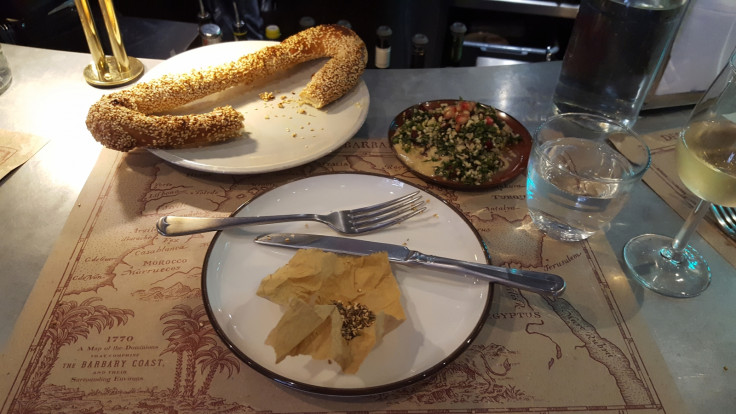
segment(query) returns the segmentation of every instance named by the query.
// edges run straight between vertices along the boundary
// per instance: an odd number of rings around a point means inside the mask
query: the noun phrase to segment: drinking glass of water
[[[650,151],[640,136],[627,127],[615,121],[598,115],[579,113],[567,113],[549,118],[536,131],[527,171],[527,204],[532,220],[537,227],[552,238],[565,241],[581,241],[606,228],[626,202],[634,185],[639,182],[650,163]]]
[[[676,149],[676,162],[678,174],[683,184],[700,199],[674,238],[651,234],[637,236],[628,242],[623,252],[625,262],[634,279],[649,289],[667,296],[683,298],[697,296],[709,286],[712,277],[707,262],[699,252],[687,243],[712,203],[736,208],[736,52],[725,67],[694,108],[686,125],[681,132]]]

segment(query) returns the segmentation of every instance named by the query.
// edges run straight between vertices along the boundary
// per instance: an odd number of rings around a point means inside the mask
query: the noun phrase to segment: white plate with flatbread
[[[252,85],[238,86],[165,113],[177,115],[208,112],[217,106],[230,105],[244,115],[245,133],[238,138],[222,143],[192,149],[150,149],[153,154],[176,165],[200,171],[227,174],[255,174],[282,170],[302,165],[322,157],[334,151],[355,135],[366,119],[370,101],[368,89],[363,80],[343,97],[320,109],[299,102],[298,95],[316,71],[324,64],[325,59],[319,59],[301,64],[272,79]],[[278,43],[267,41],[246,41],[221,43],[193,49],[172,57],[156,66],[143,76],[142,81],[151,80],[166,74],[177,74],[234,60],[244,55]],[[275,99],[268,101],[261,100],[260,93],[272,93]]]
[[[291,232],[336,235],[326,225],[310,222],[293,222],[229,229],[217,233],[207,253],[202,276],[203,299],[213,326],[222,339],[244,363],[274,381],[307,392],[345,396],[375,394],[406,386],[427,378],[444,367],[466,349],[484,325],[491,303],[492,285],[473,276],[449,275],[422,267],[391,264],[401,292],[401,300],[407,319],[397,328],[386,335],[371,352],[355,374],[343,374],[338,364],[303,355],[287,358],[277,364],[274,349],[264,342],[283,314],[281,307],[255,294],[261,280],[288,262],[297,250],[256,244],[254,238],[264,233]],[[261,194],[239,209],[234,215],[247,216],[331,211],[374,204],[416,191],[417,187],[395,178],[366,174],[339,173],[314,176],[294,181]],[[488,263],[487,251],[479,234],[460,212],[433,194],[419,189],[426,200],[426,211],[402,223],[380,231],[350,236],[368,240],[399,244],[427,253],[482,263]]]

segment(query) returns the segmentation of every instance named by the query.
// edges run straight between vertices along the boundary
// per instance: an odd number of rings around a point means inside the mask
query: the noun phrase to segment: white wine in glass
[[[626,264],[634,279],[649,289],[667,296],[683,298],[697,296],[710,285],[711,273],[707,262],[698,251],[688,244],[689,239],[712,204],[736,207],[736,52],[695,107],[685,128],[681,131],[676,150],[676,158],[678,175],[687,188],[701,199],[674,238],[651,234],[640,235],[629,241],[624,248],[623,254]]]

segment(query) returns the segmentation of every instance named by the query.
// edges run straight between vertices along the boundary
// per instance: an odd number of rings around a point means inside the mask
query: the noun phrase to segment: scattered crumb
[[[274,95],[273,92],[263,92],[258,95],[261,100],[266,101],[266,102],[274,99]]]

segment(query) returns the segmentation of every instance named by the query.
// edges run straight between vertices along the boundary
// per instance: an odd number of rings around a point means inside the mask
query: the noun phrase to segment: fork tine
[[[385,221],[401,215],[410,211],[415,211],[425,204],[423,200],[417,200],[410,203],[408,199],[405,203],[395,205],[390,208],[383,209],[373,213],[365,213],[358,215],[350,214],[351,221],[356,225],[368,224]],[[422,208],[423,212],[426,208]]]
[[[356,223],[355,228],[356,231],[361,233],[376,230],[396,224],[406,220],[426,210],[426,207],[419,209],[411,209],[398,216],[392,215],[387,219],[379,220],[375,220],[365,223]]]
[[[723,214],[725,220],[732,229],[736,229],[736,213],[733,209],[728,207],[718,206]]]
[[[736,212],[734,209],[713,204],[711,208],[712,211],[723,231],[732,238],[736,239]]]
[[[395,199],[373,205],[354,209],[349,211],[352,215],[369,214],[375,212],[379,210],[383,210],[405,202],[410,202],[421,198],[418,191],[414,192],[406,195]]]
[[[713,205],[713,209],[715,213],[716,217],[721,225],[726,227],[730,227],[731,223],[729,222],[731,221],[728,214],[722,206],[718,205]]]

